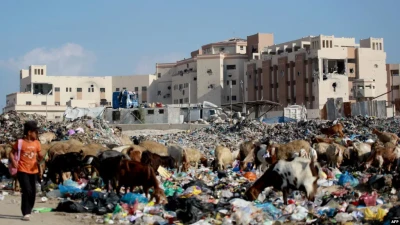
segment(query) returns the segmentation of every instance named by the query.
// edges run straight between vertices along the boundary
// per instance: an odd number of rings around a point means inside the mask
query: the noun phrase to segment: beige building
[[[243,39],[235,38],[202,46],[199,50],[191,52],[191,58],[182,60],[174,63],[157,63],[156,68],[157,80],[154,85],[157,92],[157,101],[166,104],[175,104],[196,103],[208,101],[218,105],[229,103],[232,99],[232,103],[241,102],[243,97],[243,91],[241,83],[244,79],[244,68],[245,62],[262,48],[273,44],[273,34],[256,34]]]
[[[315,37],[310,36],[287,42],[268,46],[263,49],[261,53],[253,53],[252,58],[245,63],[246,83],[246,101],[263,100],[269,100],[280,103],[284,107],[291,104],[304,105],[309,109],[322,109],[329,98],[343,98],[343,102],[377,98],[374,100],[387,100],[387,95],[381,95],[387,92],[386,54],[384,51],[382,38],[370,38],[362,40],[357,44],[354,38],[340,38],[332,36],[319,35]]]
[[[151,84],[157,78],[153,75],[114,76],[95,77],[75,76],[48,76],[46,66],[33,65],[27,70],[24,69],[20,71],[20,91],[6,96],[6,103],[5,112],[13,110],[26,113],[36,113],[46,115],[46,113],[49,120],[60,120],[67,106],[74,107],[88,107],[111,106],[112,100],[112,92],[119,91],[125,88],[131,91],[137,91],[139,94],[139,102],[150,102],[150,99],[154,98],[151,91]]]

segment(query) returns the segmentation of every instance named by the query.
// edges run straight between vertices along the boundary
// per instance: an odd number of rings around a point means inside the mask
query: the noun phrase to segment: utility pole
[[[232,79],[230,82],[230,105],[231,117],[230,115],[231,119],[231,124],[232,122],[233,111],[232,108]]]
[[[189,91],[188,95],[189,95],[188,99],[189,103],[188,114],[188,121],[190,125],[191,119],[191,90],[190,88],[191,84],[191,80],[189,80],[188,87],[188,93]]]
[[[48,120],[48,97],[51,93],[52,95],[53,90],[50,90],[46,95],[46,123]]]
[[[391,91],[391,96],[392,110],[393,118],[395,117],[395,113],[394,100],[394,91],[393,76],[395,74],[391,73],[391,87],[392,93]]]
[[[246,112],[245,97],[244,87],[244,83],[242,79],[240,82],[242,91],[242,112],[245,116]]]

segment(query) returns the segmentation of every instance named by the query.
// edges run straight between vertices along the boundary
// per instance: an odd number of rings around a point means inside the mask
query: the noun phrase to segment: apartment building
[[[388,82],[386,68],[386,55],[382,38],[370,38],[361,40],[358,45],[354,38],[349,38],[320,35],[318,36],[309,36],[283,43],[267,46],[259,53],[253,53],[251,59],[245,63],[245,71],[246,101],[262,100],[269,100],[280,103],[283,107],[293,104],[304,105],[309,109],[322,109],[329,98],[343,98],[343,102],[350,101],[374,99],[379,100],[387,100],[387,96],[382,94],[386,93]]]
[[[248,39],[235,38],[208,44],[195,51],[191,52],[191,57],[183,60],[172,63],[156,63],[156,70],[157,79],[155,83],[155,88],[157,91],[156,101],[166,104],[175,104],[196,103],[207,101],[211,102],[217,105],[228,103],[231,101],[234,103],[243,101],[244,81],[244,66],[246,61],[265,47],[273,44],[273,34],[258,34],[246,37]]]
[[[399,101],[400,97],[400,72],[399,74],[400,68],[400,64],[388,64],[386,65],[387,75],[388,84],[387,87],[387,92],[390,92],[386,95],[388,96],[388,101],[391,102],[394,100],[395,101]],[[397,110],[399,111],[398,105],[396,105]],[[390,90],[394,89],[393,90],[393,91]]]
[[[112,92],[124,89],[139,92],[139,101],[143,103],[149,102],[154,98],[151,85],[156,78],[155,75],[110,76],[97,77],[77,76],[47,76],[47,65],[31,65],[28,70],[24,69],[20,70],[20,91],[6,96],[6,103],[5,112],[13,110],[26,113],[35,113],[47,116],[48,120],[60,120],[67,106],[74,107],[88,107],[111,106],[112,98]]]

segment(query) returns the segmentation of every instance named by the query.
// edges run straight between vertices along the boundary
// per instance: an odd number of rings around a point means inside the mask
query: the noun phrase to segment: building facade
[[[245,63],[246,85],[246,101],[263,100],[269,100],[280,103],[283,107],[294,104],[304,105],[309,109],[322,109],[329,98],[343,98],[344,102],[360,100],[387,100],[387,95],[378,96],[387,92],[386,54],[384,51],[382,38],[370,38],[362,40],[357,44],[354,38],[340,38],[332,36],[321,35],[316,37],[310,36],[284,43],[271,45],[263,49],[261,53],[253,53],[252,59]]]
[[[157,78],[153,75],[112,76],[95,77],[75,76],[47,76],[47,69],[45,65],[31,65],[28,70],[24,69],[20,71],[20,91],[6,96],[6,103],[5,112],[13,110],[26,113],[35,113],[47,116],[48,120],[57,120],[61,119],[64,112],[67,107],[88,107],[111,106],[112,100],[112,92],[124,89],[139,92],[139,101],[143,103],[149,102],[153,98],[151,90],[151,83]]]
[[[245,62],[262,48],[273,44],[273,34],[255,34],[244,39],[236,38],[204,45],[198,50],[191,52],[191,58],[182,60],[174,63],[156,63],[156,70],[157,79],[155,87],[157,91],[157,102],[161,102],[165,104],[178,104],[197,103],[205,101],[211,102],[217,105],[228,103],[231,101],[234,103],[243,101],[244,95],[244,69]]]

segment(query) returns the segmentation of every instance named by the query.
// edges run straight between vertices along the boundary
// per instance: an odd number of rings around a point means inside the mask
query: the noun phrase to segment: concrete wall
[[[197,124],[111,124],[112,128],[118,126],[122,128],[123,132],[137,130],[143,130],[147,129],[154,130],[168,130],[172,129],[183,130],[193,130],[202,128],[207,127],[211,125]]]
[[[145,124],[163,123],[180,124],[180,115],[181,113],[179,108],[166,107],[168,108],[143,108],[144,115],[145,119]],[[137,119],[134,115],[134,111],[138,111],[139,109],[119,109],[120,115],[120,120],[116,121],[113,121],[113,113],[115,110],[108,108],[104,112],[105,119],[111,123],[116,124],[142,124],[142,122]]]

